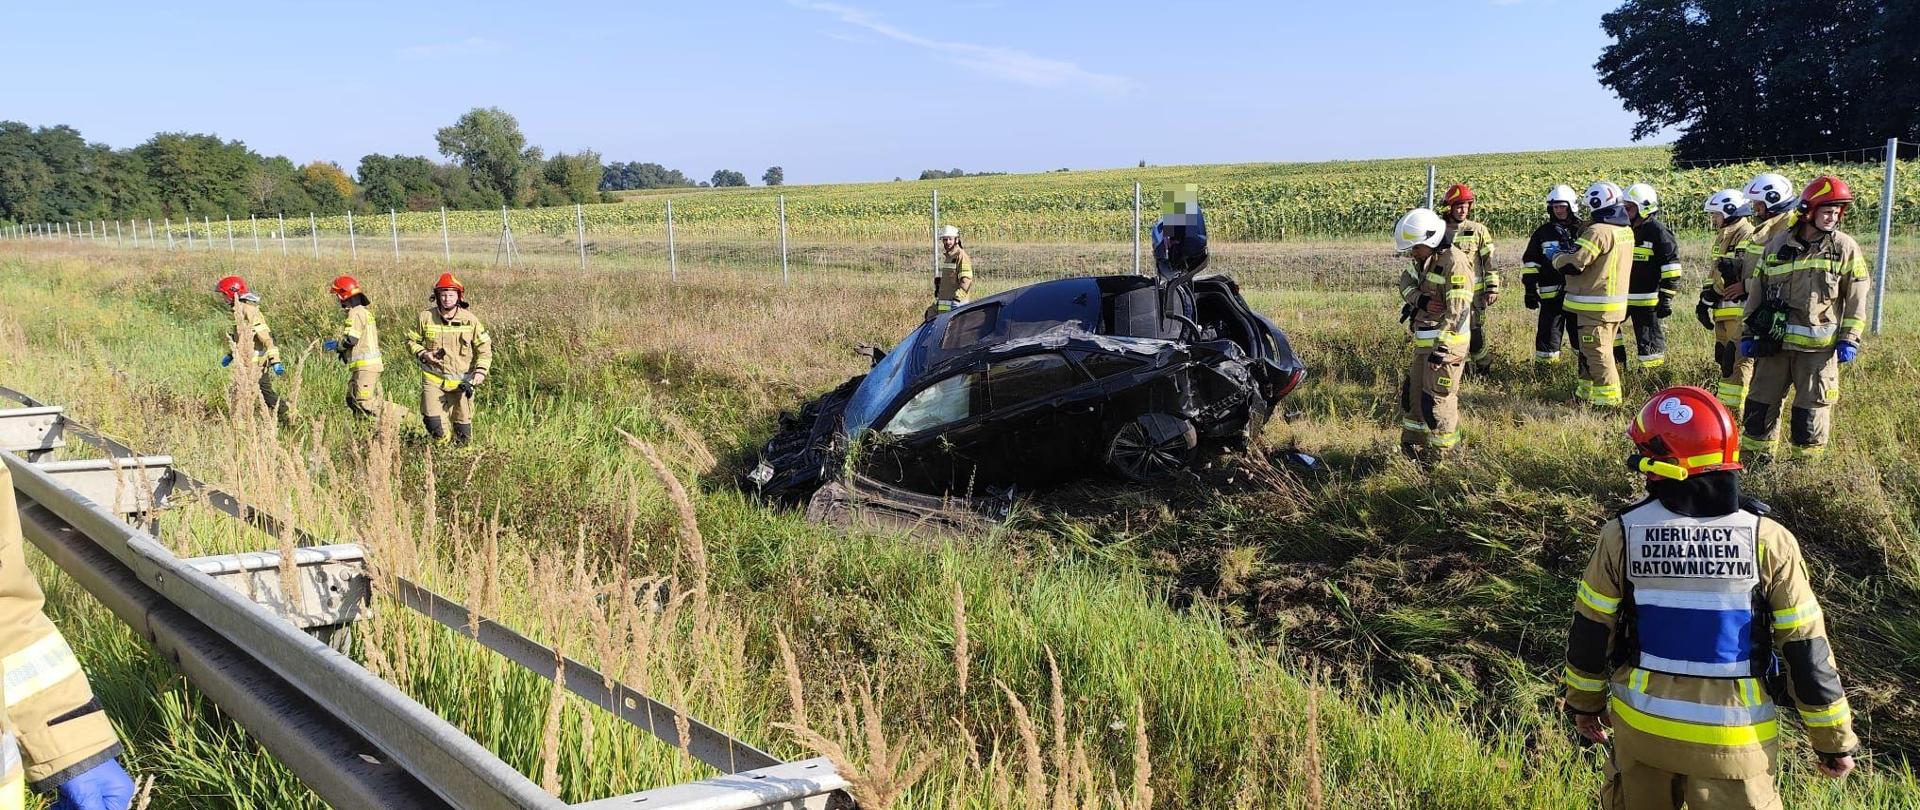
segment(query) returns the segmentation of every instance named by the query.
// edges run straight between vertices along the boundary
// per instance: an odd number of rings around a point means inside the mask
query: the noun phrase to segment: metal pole
[[[116,218],[115,222],[116,242],[116,247],[125,247],[122,226],[119,220]]]
[[[787,284],[789,280],[786,217],[784,202],[784,194],[777,196],[779,227],[779,240],[783,284]]]
[[[1428,164],[1427,171],[1426,198],[1426,207],[1431,210],[1434,204],[1435,192],[1436,168],[1434,164]]]
[[[210,223],[210,217],[203,214],[203,226],[206,230],[206,246],[208,250],[213,249],[213,234]]]
[[[932,229],[933,233],[931,262],[933,275],[937,284],[940,273],[940,220],[938,190],[936,188],[932,190],[931,207]]]
[[[675,246],[674,231],[673,208],[672,200],[669,198],[666,203],[667,246],[669,253],[670,281],[677,281],[677,258]]]
[[[250,213],[249,218],[253,244],[256,255],[261,252],[256,214]]]
[[[1888,140],[1885,161],[1883,193],[1881,198],[1880,225],[1876,263],[1875,291],[1872,318],[1872,333],[1879,334],[1882,328],[1884,300],[1887,293],[1887,270],[1889,262],[1890,238],[1893,221],[1895,182],[1899,140],[1894,138]]]
[[[191,227],[191,219],[190,214],[184,218],[184,226],[186,233],[186,249],[191,250],[194,244],[194,233]]]
[[[229,214],[226,218],[227,239],[229,243],[229,250],[230,254],[235,253],[235,244],[231,217]]]
[[[319,257],[317,234],[317,219],[314,214],[310,210],[310,233],[312,248],[312,257],[316,259]]]
[[[288,256],[287,234],[283,212],[276,212],[278,226],[277,235],[278,240],[282,249],[283,257]]]
[[[349,209],[346,213],[350,244],[350,260],[357,263],[357,238],[352,211]]]
[[[170,251],[174,249],[175,244],[173,235],[171,231],[170,218],[163,217],[163,225],[167,239],[167,249]]]
[[[147,219],[149,246],[151,247],[155,240],[154,224],[152,222],[150,217]]]
[[[503,228],[501,239],[506,255],[507,268],[512,269],[514,246],[512,240],[509,215],[507,207],[503,205],[501,210],[503,223]]]
[[[440,210],[441,228],[443,239],[443,257],[445,262],[450,265],[451,261],[450,246],[446,208],[443,205]]]
[[[584,224],[581,204],[576,203],[576,228],[580,268],[583,272],[586,268],[586,253],[584,239]]]
[[[1136,182],[1134,186],[1133,201],[1133,257],[1133,272],[1136,276],[1141,274],[1141,265],[1142,259],[1141,242],[1142,191],[1140,183]]]
[[[400,250],[397,235],[397,214],[394,209],[390,207],[390,231],[392,239],[393,254],[396,265],[400,259]]]

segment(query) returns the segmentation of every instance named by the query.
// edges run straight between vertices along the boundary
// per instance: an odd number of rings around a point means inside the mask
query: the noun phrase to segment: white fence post
[[[249,218],[253,244],[256,255],[260,253],[261,249],[258,231],[257,216],[250,212]]]
[[[317,234],[317,218],[314,213],[310,211],[310,233],[312,249],[312,257],[316,259],[319,258],[319,254]]]
[[[586,268],[587,261],[584,237],[584,223],[581,203],[576,203],[576,229],[579,257],[579,267],[583,272]]]
[[[1133,193],[1133,219],[1132,246],[1133,272],[1136,276],[1141,274],[1142,253],[1141,246],[1142,190],[1141,183],[1135,182]]]
[[[283,257],[287,256],[289,251],[287,241],[287,233],[284,218],[284,212],[276,212],[278,230],[276,231],[279,243],[282,250]]]
[[[940,249],[941,245],[940,232],[940,219],[938,189],[932,189],[931,204],[932,232],[932,251],[931,258],[932,272],[937,286],[940,273]]]
[[[1899,138],[1888,139],[1886,150],[1883,192],[1881,197],[1880,224],[1876,262],[1875,292],[1872,316],[1872,333],[1879,334],[1882,328],[1884,300],[1887,293],[1887,270],[1889,263],[1890,240],[1895,200],[1895,185]]]
[[[150,217],[147,220],[149,247],[152,247],[154,242],[156,241],[155,236],[154,225]]]
[[[124,239],[123,235],[121,222],[116,218],[115,222],[116,242],[116,247],[125,247]]]
[[[213,234],[210,223],[210,216],[203,215],[203,225],[206,235],[206,245],[208,250],[213,250]]]
[[[170,218],[163,216],[163,226],[165,230],[167,242],[167,249],[170,251],[175,248],[175,241],[171,229]]]
[[[190,214],[184,218],[183,224],[186,232],[186,240],[185,249],[192,250],[194,243],[194,233],[191,224],[191,219]]]
[[[443,257],[446,264],[451,265],[450,241],[448,231],[447,213],[446,209],[443,205],[440,210],[440,221],[443,240]]]
[[[348,209],[346,213],[350,244],[350,261],[357,263],[357,238],[352,210]]]
[[[789,283],[787,232],[785,207],[783,194],[777,196],[779,227],[779,243],[783,284]]]
[[[1426,206],[1430,211],[1433,207],[1435,198],[1436,165],[1428,163],[1427,170]]]
[[[666,217],[667,245],[669,253],[670,281],[677,281],[677,260],[674,229],[673,203],[670,197],[666,202]]]
[[[231,217],[229,214],[226,219],[227,240],[229,244],[229,250],[230,254],[235,253],[235,244]]]
[[[396,210],[390,207],[390,231],[392,239],[393,255],[394,261],[397,265],[400,259],[400,249],[397,234],[397,215]]]

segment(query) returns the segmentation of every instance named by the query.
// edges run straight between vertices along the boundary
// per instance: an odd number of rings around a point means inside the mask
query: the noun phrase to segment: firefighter
[[[231,366],[238,352],[243,359],[243,368],[258,367],[258,389],[266,407],[281,416],[285,415],[280,398],[274,388],[272,378],[286,374],[281,356],[259,304],[260,296],[250,291],[242,278],[236,275],[222,277],[216,284],[216,290],[230,306],[233,322],[232,328],[223,331],[222,340],[228,348],[220,363],[223,368]]]
[[[44,596],[26,563],[23,537],[10,470],[0,463],[0,629],[0,656],[4,656],[4,728],[0,730],[0,808],[23,808],[25,788],[55,794],[54,810],[125,810],[134,798],[134,785],[118,759],[124,749],[65,638],[42,611]]]
[[[1592,183],[1584,195],[1592,219],[1575,242],[1575,250],[1556,254],[1552,260],[1553,266],[1564,274],[1563,307],[1577,319],[1580,379],[1576,388],[1576,398],[1595,406],[1612,407],[1622,404],[1621,384],[1613,350],[1621,323],[1627,318],[1629,273],[1632,256],[1632,234],[1621,189],[1610,181]]]
[[[1642,370],[1664,366],[1666,343],[1663,321],[1673,315],[1672,302],[1677,293],[1683,270],[1680,260],[1678,243],[1671,230],[1658,216],[1660,208],[1656,191],[1650,184],[1636,183],[1629,186],[1624,193],[1634,244],[1628,291],[1629,319],[1633,328],[1637,361]],[[1626,347],[1622,341],[1615,349],[1615,362],[1623,367],[1626,362]]]
[[[1445,241],[1459,248],[1474,259],[1477,282],[1474,301],[1470,346],[1468,358],[1476,372],[1484,373],[1491,369],[1492,355],[1484,329],[1487,309],[1497,301],[1500,291],[1500,277],[1493,265],[1493,247],[1490,234],[1486,227],[1471,218],[1476,198],[1469,185],[1456,183],[1448,188],[1444,197],[1447,230]]]
[[[1744,300],[1745,284],[1762,258],[1767,244],[1784,229],[1793,227],[1799,219],[1797,188],[1785,177],[1776,173],[1763,173],[1754,177],[1742,192],[1753,208],[1753,233],[1740,247],[1742,270],[1741,284],[1731,291],[1735,300]]]
[[[1728,188],[1711,195],[1704,206],[1717,231],[1709,255],[1712,267],[1708,281],[1702,289],[1695,313],[1704,326],[1714,332],[1715,343],[1714,356],[1720,375],[1716,393],[1719,400],[1737,413],[1743,408],[1754,361],[1739,354],[1738,345],[1742,330],[1744,310],[1741,301],[1733,300],[1728,291],[1743,281],[1741,257],[1742,247],[1751,237],[1754,227],[1750,217],[1754,208],[1740,190]]]
[[[346,404],[354,414],[366,418],[379,414],[377,406],[381,399],[380,375],[384,367],[379,344],[378,328],[367,297],[353,276],[343,275],[333,280],[330,289],[337,299],[341,308],[346,310],[344,323],[338,337],[325,343],[325,348],[336,352],[349,371]]]
[[[447,441],[447,421],[452,422],[452,441],[463,446],[471,441],[475,391],[488,377],[492,356],[491,338],[484,325],[469,309],[461,282],[449,271],[441,275],[434,285],[432,297],[433,306],[421,312],[415,328],[408,336],[408,346],[422,370],[422,414],[425,430],[437,442]]]
[[[1567,185],[1555,185],[1546,198],[1547,218],[1531,235],[1523,255],[1522,283],[1525,288],[1524,303],[1529,310],[1538,310],[1535,339],[1535,363],[1554,364],[1560,362],[1563,331],[1569,344],[1577,350],[1578,342],[1575,320],[1563,310],[1562,290],[1563,276],[1552,264],[1553,257],[1562,252],[1571,252],[1583,226],[1574,211],[1576,195]]]
[[[1629,462],[1646,475],[1648,496],[1605,523],[1577,591],[1564,668],[1565,704],[1580,735],[1598,744],[1613,738],[1602,805],[1611,810],[1782,808],[1774,782],[1780,745],[1775,696],[1792,698],[1823,775],[1841,778],[1851,770],[1858,741],[1852,730],[1850,711],[1798,543],[1792,533],[1769,517],[1767,505],[1741,495],[1739,441],[1733,414],[1704,388],[1681,386],[1661,390],[1643,407],[1627,432],[1637,451]]]
[[[1413,259],[1397,284],[1403,301],[1402,319],[1408,321],[1413,337],[1413,356],[1400,388],[1402,452],[1432,464],[1461,441],[1458,395],[1469,346],[1476,285],[1476,257],[1458,244],[1445,243],[1446,221],[1429,209],[1417,208],[1404,215],[1394,229],[1395,249]]]
[[[1837,177],[1822,174],[1799,195],[1797,223],[1782,229],[1766,243],[1763,257],[1749,279],[1740,354],[1756,359],[1744,414],[1746,437],[1772,453],[1786,391],[1793,390],[1789,437],[1795,453],[1803,458],[1823,456],[1829,439],[1832,407],[1839,397],[1838,364],[1852,362],[1858,355],[1872,284],[1858,242],[1837,227],[1854,197],[1846,183]]]
[[[961,241],[959,228],[952,226],[944,226],[940,234],[941,258],[934,279],[934,293],[935,301],[926,311],[925,318],[929,320],[970,300],[973,283],[973,274],[970,257]]]

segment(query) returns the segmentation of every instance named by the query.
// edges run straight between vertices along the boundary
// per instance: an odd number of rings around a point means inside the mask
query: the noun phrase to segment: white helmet
[[[1570,186],[1560,184],[1553,187],[1547,196],[1546,201],[1548,206],[1558,203],[1566,203],[1570,208],[1577,204],[1577,198]]]
[[[1626,188],[1624,194],[1626,201],[1635,205],[1638,209],[1641,217],[1648,217],[1655,213],[1659,210],[1658,196],[1654,187],[1646,183],[1635,183]]]
[[[1432,247],[1438,247],[1445,234],[1446,224],[1439,215],[1427,208],[1415,208],[1403,216],[1395,226],[1394,235],[1395,246],[1398,252],[1410,251],[1414,246],[1423,244]]]
[[[1704,206],[1704,210],[1709,213],[1719,213],[1728,217],[1745,216],[1753,214],[1752,204],[1739,189],[1728,188],[1720,190],[1709,197]]]
[[[1588,208],[1592,211],[1597,212],[1620,205],[1624,200],[1621,189],[1616,184],[1606,181],[1598,181],[1589,186],[1585,194],[1585,201]]]
[[[1781,213],[1794,206],[1798,200],[1798,186],[1781,174],[1768,172],[1755,176],[1746,186],[1743,193],[1750,203],[1774,213]]]
[[[940,234],[940,238],[959,238],[960,232],[956,226],[948,225],[942,228]]]

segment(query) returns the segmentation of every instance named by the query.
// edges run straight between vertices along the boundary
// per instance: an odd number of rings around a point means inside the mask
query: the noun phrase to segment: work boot
[[[470,445],[472,437],[472,423],[454,423],[452,426],[454,445],[462,447]]]
[[[431,439],[436,442],[445,442],[447,437],[446,430],[443,418],[439,417],[424,416],[423,421],[425,429]]]

